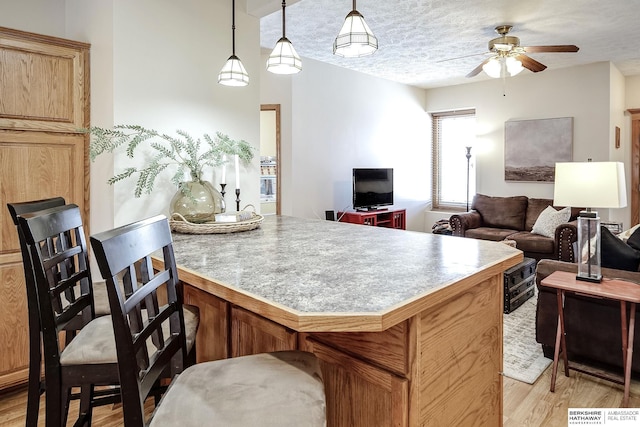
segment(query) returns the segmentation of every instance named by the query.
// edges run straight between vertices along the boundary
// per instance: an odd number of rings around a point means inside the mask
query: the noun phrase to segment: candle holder
[[[240,209],[240,189],[238,188],[237,187],[235,191],[236,197],[236,204],[237,210],[239,213]]]

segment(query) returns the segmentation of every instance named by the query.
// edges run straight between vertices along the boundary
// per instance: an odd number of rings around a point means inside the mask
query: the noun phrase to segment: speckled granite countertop
[[[226,234],[194,235],[173,233],[174,248],[177,264],[213,282],[300,313],[345,313],[378,314],[479,272],[492,265],[506,261],[510,264],[506,268],[517,263],[514,259],[522,253],[506,245],[478,240],[318,220],[305,219],[283,216],[267,216],[259,229],[250,231]]]

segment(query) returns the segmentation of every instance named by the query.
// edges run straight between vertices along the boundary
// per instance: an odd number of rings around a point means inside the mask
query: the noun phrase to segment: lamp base
[[[576,280],[587,281],[587,282],[596,283],[600,283],[602,280],[602,274],[595,276],[586,276],[576,275]]]
[[[600,219],[597,212],[593,211],[582,211],[578,217],[578,253],[576,257],[576,261],[578,265],[578,273],[576,277],[577,280],[586,281],[594,283],[600,283],[602,279],[601,270],[600,237],[601,239],[600,228]]]

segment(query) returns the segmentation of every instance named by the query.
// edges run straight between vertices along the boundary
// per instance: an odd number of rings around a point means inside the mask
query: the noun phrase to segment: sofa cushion
[[[488,196],[480,194],[476,194],[473,201],[472,208],[480,213],[483,219],[483,225],[487,227],[501,228],[505,228],[519,231],[524,230],[525,216],[528,198],[526,196],[498,197]]]
[[[501,241],[505,239],[518,232],[517,230],[500,228],[484,227],[475,228],[466,230],[464,238],[465,237],[485,240],[496,241]]]
[[[555,235],[555,231],[558,226],[569,221],[570,215],[570,210],[569,206],[558,211],[551,206],[547,206],[540,214],[532,229],[532,233],[538,234],[546,237],[553,238]]]
[[[631,271],[637,271],[640,264],[640,251],[633,248],[614,235],[608,228],[601,226],[601,267],[608,268]]]
[[[530,253],[549,254],[554,254],[555,245],[554,238],[545,237],[539,234],[533,233],[526,231],[510,234],[509,239],[516,241],[516,248],[524,252]]]
[[[525,222],[525,226],[524,231],[531,231],[536,221],[541,213],[549,206],[553,206],[553,200],[549,199],[543,199],[529,198],[526,211]]]

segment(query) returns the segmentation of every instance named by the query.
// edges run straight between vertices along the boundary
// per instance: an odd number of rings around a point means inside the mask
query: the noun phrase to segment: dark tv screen
[[[382,206],[393,205],[393,168],[353,168],[353,205],[354,209],[370,209]]]

